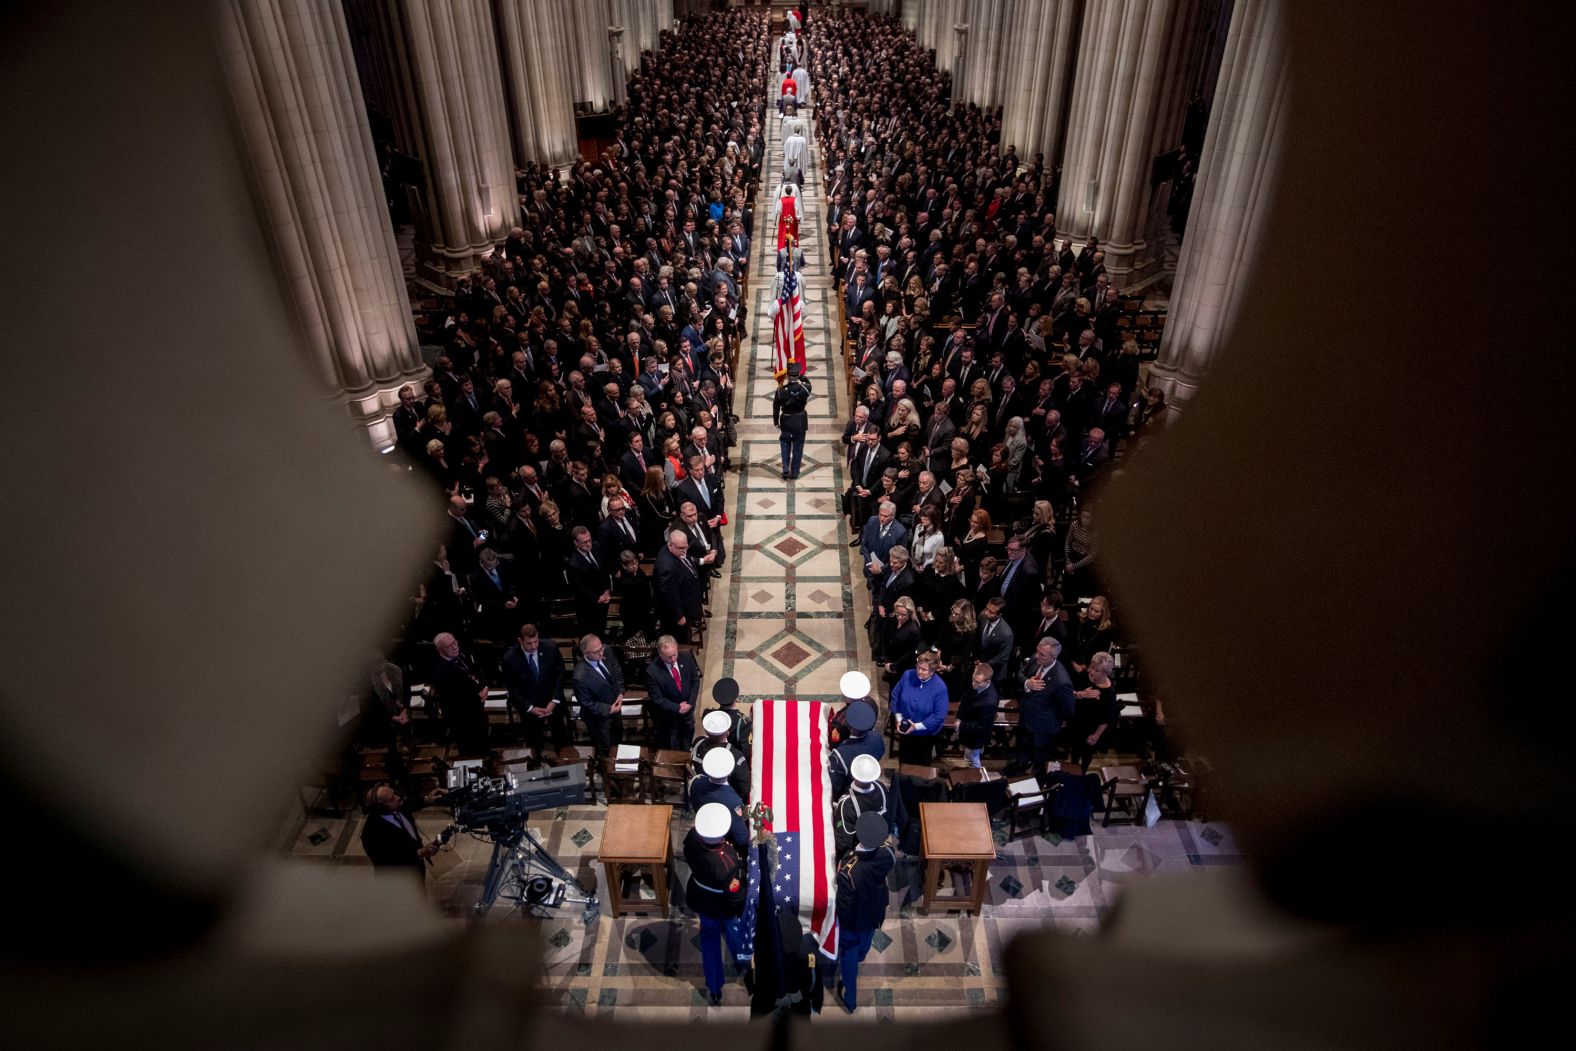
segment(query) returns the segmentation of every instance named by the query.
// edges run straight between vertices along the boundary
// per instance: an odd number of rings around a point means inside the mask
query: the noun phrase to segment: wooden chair
[[[585,767],[585,778],[588,800],[593,805],[598,802],[595,774],[598,768],[592,760],[593,755],[589,748],[584,749],[574,746],[569,746],[557,751],[557,760],[559,765],[579,765]]]
[[[1142,774],[1135,766],[1106,766],[1100,769],[1100,776],[1105,795],[1105,811],[1101,827],[1109,827],[1113,810],[1120,810],[1124,820],[1139,825],[1142,821],[1144,812],[1153,789],[1153,782]]]
[[[639,803],[644,801],[644,791],[649,763],[644,756],[635,762],[635,770],[617,770],[618,762],[614,756],[601,756],[597,761],[597,768],[600,774],[607,802],[612,803]]]
[[[653,754],[648,769],[648,796],[653,803],[669,802],[671,796],[676,796],[677,805],[687,808],[687,784],[692,772],[689,765],[689,753],[682,750],[660,749]]]
[[[1038,792],[1013,793],[1011,783],[1008,790],[1009,818],[1008,841],[1012,839],[1024,828],[1031,828],[1038,832],[1044,832],[1046,817],[1046,807],[1051,795],[1042,780],[1037,777],[1033,779],[1038,786]]]

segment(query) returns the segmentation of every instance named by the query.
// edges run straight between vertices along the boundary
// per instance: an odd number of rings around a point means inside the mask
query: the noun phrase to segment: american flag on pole
[[[760,874],[770,880],[776,907],[797,912],[804,929],[815,936],[825,956],[836,957],[837,947],[835,860],[831,818],[831,791],[827,767],[829,707],[819,701],[763,700],[755,704],[753,716],[752,799],[769,807],[772,819],[768,828],[776,837],[779,858],[774,872]],[[760,868],[752,856],[752,875]]]
[[[789,361],[798,363],[802,368],[805,363],[804,317],[800,281],[793,267],[794,240],[790,238],[787,243],[788,263],[779,297],[773,307],[773,375],[780,382],[785,378]]]

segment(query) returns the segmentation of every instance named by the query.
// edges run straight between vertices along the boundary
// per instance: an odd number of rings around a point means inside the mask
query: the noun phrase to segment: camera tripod
[[[585,891],[574,878],[546,849],[526,827],[523,820],[519,824],[488,829],[493,846],[483,890],[474,908],[473,917],[480,921],[500,898],[511,903],[512,908],[540,916],[567,903],[583,907],[582,921],[589,927],[599,916],[600,904],[596,895]]]

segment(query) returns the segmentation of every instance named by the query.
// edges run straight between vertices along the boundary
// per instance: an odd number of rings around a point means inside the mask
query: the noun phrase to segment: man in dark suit
[[[425,417],[417,402],[415,390],[407,384],[400,389],[399,394],[400,405],[392,415],[397,441],[408,453],[416,451],[413,438],[417,428]]]
[[[1016,638],[1028,639],[1037,613],[1042,586],[1041,572],[1020,536],[1012,536],[1006,543],[1007,560],[1002,571],[999,593],[1006,603],[1005,616]]]
[[[637,529],[622,498],[615,497],[609,500],[608,516],[599,527],[595,545],[601,562],[610,567],[617,565],[622,552],[626,550],[641,553]]]
[[[463,497],[457,495],[449,498],[447,512],[449,519],[449,535],[446,547],[451,565],[457,573],[468,575],[478,564],[478,553],[490,540],[486,530],[472,522],[468,515],[468,505]]]
[[[1064,723],[1075,711],[1076,699],[1070,677],[1059,660],[1062,644],[1050,636],[1038,640],[1034,654],[1024,662],[1021,674],[1023,692],[1021,701],[1019,757],[1009,770],[1029,768],[1038,777],[1054,755],[1055,744]]]
[[[652,711],[657,747],[688,751],[695,737],[694,712],[697,705],[701,671],[693,655],[681,652],[674,636],[664,635],[657,639],[655,653],[646,670],[646,680]]]
[[[888,556],[894,547],[905,544],[908,536],[906,528],[896,520],[896,506],[888,500],[878,504],[876,514],[872,515],[865,524],[861,533],[860,546],[868,586],[873,592],[878,581],[887,574],[888,567]]]
[[[1063,599],[1059,591],[1051,590],[1044,593],[1040,599],[1039,615],[1026,639],[1036,641],[1049,635],[1065,645],[1068,626],[1063,622],[1061,607]]]
[[[468,580],[469,595],[480,608],[475,627],[475,636],[503,643],[514,635],[516,610],[520,602],[514,570],[502,563],[494,550],[488,547],[480,550],[478,568],[471,573]]]
[[[524,624],[520,630],[517,645],[511,647],[503,658],[502,678],[509,695],[509,703],[521,721],[525,743],[538,758],[542,755],[544,744],[550,734],[554,750],[561,750],[573,744],[573,736],[563,695],[563,669],[556,641],[540,636],[535,624]]]
[[[578,624],[594,633],[605,633],[611,594],[611,563],[602,560],[595,551],[591,532],[583,526],[576,526],[571,533],[575,550],[566,558],[565,569],[574,599]]]
[[[560,483],[558,503],[563,512],[565,524],[590,527],[599,523],[600,495],[590,482],[588,464],[582,460],[574,460],[569,463],[567,474]]]
[[[869,433],[868,428],[855,448],[850,465],[849,477],[848,502],[852,522],[862,527],[874,514],[872,493],[879,488],[879,480],[890,455],[878,441],[863,440]]]
[[[1122,385],[1118,382],[1112,382],[1107,385],[1104,397],[1092,405],[1090,416],[1091,426],[1105,432],[1108,454],[1115,451],[1115,447],[1126,427],[1129,408],[1122,396]]]
[[[978,634],[976,650],[979,661],[991,666],[994,684],[1000,691],[1007,684],[1008,672],[1014,645],[1014,634],[1003,618],[1004,600],[998,596],[989,599],[979,613]]]
[[[609,755],[622,737],[621,728],[624,682],[618,662],[610,658],[599,635],[589,634],[580,639],[581,660],[575,669],[572,682],[575,697],[580,707],[580,714],[597,755]]]
[[[876,617],[884,619],[893,615],[893,607],[899,598],[912,596],[915,583],[914,573],[910,565],[910,556],[907,548],[900,544],[892,547],[886,558],[887,566],[885,572],[877,577],[871,595],[872,608]]]
[[[462,655],[459,643],[453,634],[444,632],[433,638],[436,654],[430,680],[431,698],[437,707],[451,742],[466,756],[484,755],[487,751],[488,724],[485,703],[487,688],[474,664]]]
[[[1072,458],[1071,471],[1081,484],[1087,484],[1097,475],[1110,458],[1105,433],[1102,429],[1095,427],[1089,430],[1078,450]]]
[[[482,416],[489,408],[483,395],[476,390],[475,383],[469,374],[463,376],[458,393],[449,406],[449,415],[454,424],[456,432],[463,435],[478,434],[482,428]]]
[[[674,500],[679,503],[686,501],[693,503],[709,527],[714,528],[721,524],[722,500],[720,491],[714,482],[714,476],[704,468],[704,462],[697,463],[697,458],[693,455],[689,461],[689,473],[685,479],[676,483],[673,488]]]
[[[948,411],[950,404],[944,406],[939,404],[932,409],[930,418],[921,432],[927,459],[949,455],[951,439],[957,433],[957,428]]]
[[[377,787],[372,793],[366,819],[361,832],[361,842],[366,855],[376,869],[409,869],[425,884],[426,861],[437,852],[437,845],[424,845],[412,817],[422,804],[407,806],[403,795],[393,786],[385,784]],[[444,794],[440,788],[427,795],[425,803],[434,802]]]
[[[679,514],[676,527],[682,529],[687,535],[691,563],[695,565],[706,585],[719,574],[725,560],[724,540],[720,531],[707,525],[692,502],[686,501],[679,506]]]
[[[638,494],[644,486],[646,470],[656,462],[647,451],[643,434],[633,426],[628,430],[628,447],[620,459],[619,464],[620,479],[631,495]]]
[[[668,533],[667,543],[657,554],[654,570],[654,580],[659,619],[664,633],[686,641],[691,638],[691,633],[699,629],[703,612],[702,585],[698,572],[688,556],[689,538],[684,530],[675,528]]]

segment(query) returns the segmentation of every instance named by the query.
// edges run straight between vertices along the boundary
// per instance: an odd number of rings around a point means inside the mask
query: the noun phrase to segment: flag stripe
[[[812,927],[822,943],[826,940],[826,933],[823,929],[827,911],[827,860],[829,856],[826,845],[827,822],[816,821],[812,834],[810,851],[806,852],[815,861],[815,870],[812,875],[814,892],[812,914]],[[823,789],[827,776],[826,765],[823,761],[811,779],[811,812],[818,814],[827,806],[826,793]],[[821,735],[822,721],[818,718],[810,722],[808,740],[812,752],[818,756],[825,756]]]
[[[800,799],[800,788],[804,773],[804,766],[799,751],[798,719],[800,706],[799,702],[783,702],[793,720],[783,735],[783,748],[785,756],[785,766],[793,780],[784,785],[785,809],[784,828],[788,831],[802,831]]]

